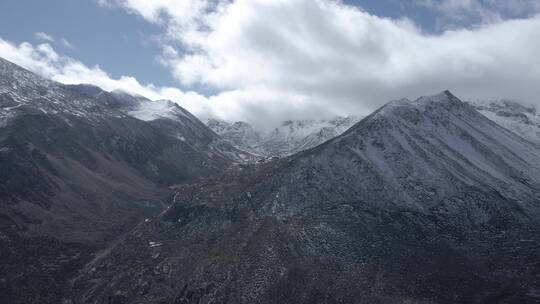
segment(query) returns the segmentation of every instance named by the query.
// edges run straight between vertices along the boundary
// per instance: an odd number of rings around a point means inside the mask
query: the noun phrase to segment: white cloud
[[[55,57],[55,53],[51,56],[51,47],[47,44],[42,44],[36,47],[29,43],[22,43],[17,46],[6,41],[0,38],[0,56],[6,59],[47,77],[51,77],[57,73],[57,69],[50,64],[51,57]]]
[[[323,0],[236,0],[207,3],[205,13],[192,20],[192,26],[177,27],[181,15],[173,13],[176,4],[163,2],[150,8],[134,2],[122,4],[151,22],[156,22],[157,15],[165,28],[164,52],[161,59],[181,83],[188,85],[204,85],[225,93],[220,94],[223,104],[211,103],[212,108],[225,117],[260,121],[261,116],[272,123],[278,120],[312,115],[327,116],[339,114],[366,114],[392,98],[409,97],[450,89],[465,98],[494,98],[503,97],[530,102],[539,102],[540,62],[535,54],[540,54],[540,15],[521,20],[503,20],[499,13],[484,11],[487,24],[471,29],[449,30],[437,35],[427,35],[408,20],[392,20],[374,16],[339,1]],[[477,1],[467,0],[428,1],[447,10],[466,10],[478,12],[486,8]],[[490,0],[492,5],[503,5],[502,1]]]
[[[69,49],[72,49],[73,47],[73,46],[67,39],[63,38],[61,40],[61,44],[65,47]]]
[[[65,48],[72,49],[73,47],[71,43],[66,39],[62,38],[58,40],[53,37],[53,36],[48,34],[44,32],[37,32],[33,34],[37,39],[43,42],[62,46]]]
[[[52,36],[46,33],[42,32],[37,32],[34,34],[37,39],[48,42],[54,42],[55,40]]]
[[[176,25],[185,26],[191,26],[194,21],[203,16],[212,5],[214,1],[198,0],[154,0],[150,1],[146,0],[98,0],[98,3],[102,6],[109,7],[113,5],[118,5],[127,9],[131,12],[138,14],[147,20],[154,23],[159,23],[164,21],[163,17],[171,16],[174,20]]]
[[[46,47],[18,46],[18,52],[33,58],[29,48],[53,64],[31,63],[55,79],[67,82],[88,82],[100,85],[107,89],[120,88],[154,98],[170,98],[198,115],[212,115],[231,120],[246,120],[260,126],[273,124],[284,119],[329,117],[335,115],[366,114],[389,100],[404,97],[413,97],[449,89],[465,99],[509,98],[524,102],[540,104],[540,60],[540,15],[518,20],[494,19],[490,22],[471,29],[448,30],[438,34],[426,34],[409,20],[396,20],[377,17],[340,1],[322,0],[195,0],[177,1],[107,0],[106,5],[116,4],[149,21],[163,26],[162,51],[158,58],[182,84],[218,93],[205,97],[198,93],[141,84],[131,76],[113,79],[98,67],[89,68],[71,59],[65,63],[64,57],[56,58]],[[470,9],[478,1],[448,0],[448,8]],[[504,3],[491,0],[495,6]],[[514,10],[523,10],[515,5]]]

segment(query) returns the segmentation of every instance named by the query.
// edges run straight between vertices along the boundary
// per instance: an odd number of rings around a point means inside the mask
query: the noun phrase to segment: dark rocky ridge
[[[540,234],[539,230],[540,192],[540,151],[533,145],[489,120],[448,92],[421,98],[413,102],[404,100],[389,103],[339,137],[313,149],[254,168],[247,168],[235,176],[178,188],[171,208],[151,221],[141,224],[107,254],[91,262],[75,282],[71,298],[74,303],[537,303],[540,298]]]
[[[153,105],[149,100],[118,93],[109,93],[90,86],[69,87],[40,77],[0,58],[0,221],[0,303],[60,303],[63,288],[68,279],[95,254],[96,250],[105,246],[146,218],[159,213],[167,206],[170,185],[186,183],[221,174],[235,161],[236,151],[231,146],[223,145],[217,135],[185,110],[175,105],[171,105],[172,115],[147,121],[134,118],[129,112],[147,104]]]

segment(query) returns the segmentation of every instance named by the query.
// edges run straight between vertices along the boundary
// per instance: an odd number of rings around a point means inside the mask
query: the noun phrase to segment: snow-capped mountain
[[[257,131],[249,124],[245,122],[240,122],[230,123],[223,121],[214,119],[210,119],[206,121],[206,125],[216,133],[236,146],[240,148],[254,152],[259,154],[262,152],[257,150],[257,148],[261,143],[263,134],[261,132]]]
[[[256,130],[249,124],[245,122],[240,122],[230,123],[223,121],[212,119],[206,121],[207,126],[222,137],[241,149],[245,150],[257,155],[266,156],[284,156],[291,155],[298,152],[312,148],[326,141],[339,135],[359,121],[359,117],[350,116],[348,117],[340,117],[329,120],[289,120],[284,122],[279,126],[269,131],[262,131]]]
[[[500,125],[516,133],[530,141],[540,145],[540,114],[534,106],[527,106],[508,100],[498,100],[494,101],[478,101],[470,102],[479,112]]]
[[[390,102],[339,136],[311,149],[246,170],[212,182],[177,188],[170,210],[139,226],[108,253],[88,264],[74,285],[73,299],[83,299],[88,303],[99,303],[111,298],[122,303],[423,303],[537,303],[540,289],[538,249],[540,242],[540,151],[537,146],[490,120],[448,92],[411,101],[406,99]]]
[[[37,113],[54,115],[60,113],[72,115],[78,117],[83,117],[95,122],[102,116],[110,116],[119,115],[119,113],[112,111],[103,105],[98,101],[83,95],[77,94],[63,88],[62,84],[48,80],[21,68],[4,59],[0,58],[0,126],[4,126],[8,124],[10,120],[18,116],[22,113]],[[69,103],[64,101],[69,99]]]

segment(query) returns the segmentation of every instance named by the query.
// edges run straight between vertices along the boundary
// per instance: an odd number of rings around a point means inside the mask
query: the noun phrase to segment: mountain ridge
[[[206,121],[207,125],[223,138],[241,149],[266,158],[277,157],[284,157],[316,146],[341,134],[360,119],[355,116],[349,116],[323,120],[289,120],[285,121],[279,126],[274,128],[269,131],[262,131],[254,129],[249,123],[240,121],[233,123],[212,119]]]
[[[537,110],[506,101],[483,104],[465,103],[448,91],[412,100],[405,99],[389,102],[362,120],[350,117],[324,121],[287,121],[263,137],[245,123],[228,124],[209,120],[210,128],[172,101],[154,101],[122,91],[107,92],[90,85],[65,85],[46,80],[0,58],[0,178],[7,182],[0,184],[0,273],[0,302],[21,303],[284,303],[536,303],[540,297],[540,224],[540,147],[534,143]],[[279,157],[255,162],[262,155]],[[231,132],[225,141],[218,135]]]
[[[129,98],[88,86],[68,86],[45,79],[3,59],[0,59],[0,180],[0,250],[0,271],[3,275],[0,284],[0,303],[60,303],[66,282],[101,249],[145,219],[161,212],[166,208],[171,185],[194,182],[200,179],[221,174],[237,162],[238,151],[225,143],[201,122],[176,105],[164,104],[172,108],[171,115],[146,121],[133,117],[128,109],[133,106],[135,111],[148,101],[137,98]]]
[[[535,274],[538,270],[539,228],[540,153],[534,145],[489,120],[468,105],[443,93],[413,102],[390,103],[359,122],[343,134],[318,146],[220,180],[178,188],[170,209],[136,229],[108,255],[90,264],[74,282],[73,298],[85,304],[111,297],[119,301],[154,303],[165,301],[180,303],[202,302],[267,303],[285,302],[304,303],[534,303],[540,283]]]

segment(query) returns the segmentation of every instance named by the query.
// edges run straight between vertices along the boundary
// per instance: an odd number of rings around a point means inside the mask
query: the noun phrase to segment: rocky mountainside
[[[68,85],[67,88],[89,96],[105,104],[110,108],[116,109],[127,115],[146,122],[173,137],[187,144],[194,150],[202,154],[211,159],[228,159],[237,163],[252,162],[256,160],[255,156],[248,152],[238,149],[229,142],[218,135],[192,114],[175,103],[168,100],[159,100],[153,101],[139,95],[134,95],[120,90],[109,92],[104,91],[99,88],[87,85]]]
[[[298,152],[312,148],[325,142],[343,133],[361,119],[352,115],[348,117],[340,117],[329,120],[292,120],[286,121],[278,127],[273,129],[269,132],[256,130],[249,124],[245,122],[240,122],[230,123],[214,119],[207,120],[206,124],[224,139],[243,150],[248,151],[254,154],[266,157],[270,157],[275,156],[279,157],[291,155]]]
[[[108,93],[91,86],[66,86],[43,78],[0,58],[0,218],[0,303],[58,303],[63,285],[80,265],[86,262],[95,252],[144,219],[160,212],[165,208],[170,185],[192,182],[206,177],[219,175],[245,154],[223,141],[212,131],[185,110],[167,101],[152,102],[146,99],[118,92]]]
[[[433,96],[391,102],[364,119],[343,134],[315,148],[265,164],[248,166],[221,179],[180,187],[172,198],[172,206],[162,214],[138,226],[107,252],[90,263],[73,283],[69,303],[537,303],[540,299],[540,225],[540,152],[538,147],[493,122],[448,92]]]
[[[518,134],[528,140],[532,142],[540,145],[540,114],[534,106],[525,106],[515,102],[507,100],[497,100],[495,101],[481,101],[471,102],[472,105],[482,114],[506,128]]]

